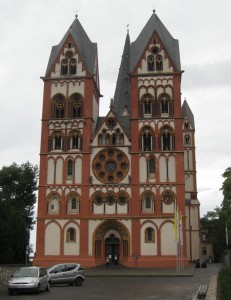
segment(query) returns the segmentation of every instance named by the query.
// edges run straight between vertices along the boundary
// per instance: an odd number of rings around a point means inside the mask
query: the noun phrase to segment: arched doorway
[[[117,257],[121,263],[125,262],[129,254],[129,233],[125,225],[118,221],[114,220],[108,220],[103,222],[97,227],[95,231],[93,240],[94,254],[96,259],[101,263],[105,261],[105,257],[109,256],[109,255],[113,256],[117,255]]]
[[[110,236],[109,237],[105,239],[105,257],[110,257],[113,264],[114,263],[115,255],[117,258],[117,262],[119,261],[120,253],[120,242],[119,238],[117,238],[114,234],[110,234]]]

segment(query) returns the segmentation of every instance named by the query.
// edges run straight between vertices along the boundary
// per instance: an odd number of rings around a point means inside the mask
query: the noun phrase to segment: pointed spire
[[[52,47],[52,50],[50,56],[49,62],[47,68],[46,75],[47,75],[57,56],[60,51],[64,45],[69,35],[71,35],[80,53],[84,63],[86,66],[89,72],[94,73],[94,70],[97,53],[97,45],[96,43],[92,43],[77,17],[78,17],[77,13],[76,12],[75,18],[73,22],[61,41],[58,45]]]
[[[154,10],[152,15],[141,32],[137,39],[131,45],[131,67],[130,71],[133,71],[141,57],[150,39],[155,31],[157,32],[161,40],[165,47],[167,52],[174,64],[177,70],[181,70],[178,40],[174,39],[166,28],[156,14]]]
[[[182,113],[182,117],[185,118],[187,117],[193,129],[195,129],[194,115],[193,114],[186,100],[186,98],[185,98],[181,109]]]
[[[112,110],[117,114],[121,114],[125,107],[126,108],[130,114],[130,82],[129,78],[130,60],[130,40],[129,31],[127,31],[127,35],[126,38],[123,52],[117,81],[114,98]]]

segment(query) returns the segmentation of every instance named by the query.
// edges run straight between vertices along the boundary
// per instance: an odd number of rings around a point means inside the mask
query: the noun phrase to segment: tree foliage
[[[222,175],[224,179],[221,190],[222,190],[224,198],[223,199],[221,206],[221,212],[224,219],[230,231],[231,227],[231,167],[228,167]]]
[[[30,232],[33,228],[35,222],[34,219],[34,206],[36,202],[37,179],[38,173],[38,166],[33,166],[28,162],[19,166],[15,162],[10,166],[4,166],[0,171],[0,246],[0,263],[24,263],[27,249],[28,245],[29,247]]]

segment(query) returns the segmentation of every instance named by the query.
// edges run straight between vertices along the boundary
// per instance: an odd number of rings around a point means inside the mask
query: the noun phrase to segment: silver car
[[[47,272],[49,276],[50,283],[51,285],[58,284],[71,284],[69,285],[77,284],[75,285],[80,286],[82,285],[84,280],[85,280],[84,271],[80,264],[72,263],[67,263],[63,264],[58,264],[51,267],[47,269]]]
[[[23,267],[19,269],[18,269],[9,281],[8,286],[8,291],[11,296],[14,293],[21,292],[30,291],[38,293],[43,289],[47,291],[49,291],[50,287],[49,277],[45,268],[39,267]]]

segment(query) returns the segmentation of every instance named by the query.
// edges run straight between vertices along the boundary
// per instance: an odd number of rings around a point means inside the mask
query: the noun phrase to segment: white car
[[[38,293],[43,289],[47,291],[49,291],[50,287],[49,277],[45,268],[39,267],[23,267],[19,269],[18,269],[9,281],[8,286],[8,291],[10,296],[14,293],[24,292],[29,291]]]

